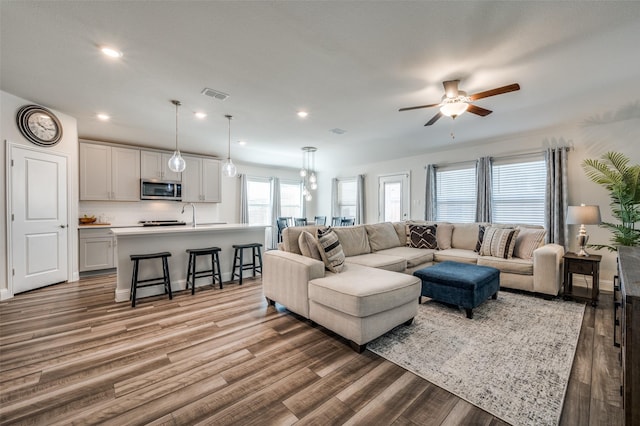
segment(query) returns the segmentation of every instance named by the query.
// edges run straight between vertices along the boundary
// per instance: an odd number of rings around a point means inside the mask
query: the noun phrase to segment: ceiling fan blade
[[[441,118],[443,114],[440,112],[438,112],[434,117],[425,124],[425,126],[429,126],[433,124],[439,119]]]
[[[482,92],[477,93],[469,96],[469,99],[472,101],[509,92],[520,90],[519,84],[515,83],[510,85],[509,85],[489,90]]]
[[[443,84],[445,92],[447,98],[453,98],[458,96],[459,92],[458,85],[460,81],[461,80],[452,80],[450,81],[444,81]]]
[[[400,108],[399,111],[404,111],[417,109],[433,107],[440,105],[438,102],[437,104],[433,104],[425,105],[410,107]]]
[[[480,116],[484,116],[488,115],[492,113],[492,111],[472,104],[469,104],[467,110],[468,112],[473,113]]]

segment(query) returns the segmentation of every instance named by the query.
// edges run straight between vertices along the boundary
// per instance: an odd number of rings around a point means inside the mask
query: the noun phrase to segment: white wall
[[[317,214],[331,215],[331,177],[343,177],[365,174],[365,185],[366,223],[377,222],[378,212],[378,175],[411,171],[411,219],[424,219],[425,165],[432,163],[441,165],[475,159],[482,156],[501,156],[527,152],[542,151],[550,146],[570,146],[574,148],[569,154],[569,205],[595,204],[600,206],[603,221],[613,222],[607,191],[587,178],[581,166],[585,158],[597,158],[608,151],[619,151],[631,158],[632,165],[640,163],[640,103],[599,117],[591,117],[581,122],[525,134],[514,135],[510,137],[485,143],[480,146],[481,141],[458,146],[453,140],[451,149],[405,158],[338,169],[323,167],[319,187]],[[610,288],[612,278],[616,270],[616,255],[605,250],[591,252],[603,255],[601,274],[602,288]],[[593,225],[586,231],[591,235],[590,243],[609,243],[610,233],[606,230]],[[569,250],[576,251],[577,246],[573,236],[578,232],[577,226],[569,226],[570,243]]]
[[[0,209],[1,233],[0,237],[2,249],[0,260],[0,297],[4,298],[12,296],[7,291],[8,286],[7,241],[7,217],[6,213],[9,191],[7,187],[7,162],[6,157],[8,144],[24,145],[32,148],[37,147],[21,135],[16,123],[16,113],[22,106],[35,103],[0,90],[0,114],[1,120],[0,137],[3,141],[3,148],[0,152],[0,161],[2,169],[0,176],[0,184],[5,190],[5,195],[2,199]],[[37,148],[47,152],[58,153],[66,155],[68,159],[68,177],[70,191],[68,195],[69,204],[68,208],[69,224],[75,224],[78,213],[78,196],[79,192],[78,173],[78,147],[77,124],[76,119],[54,109],[50,108],[54,112],[61,122],[63,127],[63,136],[61,141],[56,145],[50,148]],[[69,253],[69,281],[78,280],[78,259],[77,228],[71,225],[68,229]]]

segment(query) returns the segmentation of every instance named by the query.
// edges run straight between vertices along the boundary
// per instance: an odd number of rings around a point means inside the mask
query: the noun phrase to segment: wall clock
[[[61,140],[63,134],[63,130],[60,120],[50,111],[43,107],[35,105],[26,105],[19,110],[16,117],[17,125],[21,132],[28,140],[37,145],[47,147],[55,145]]]

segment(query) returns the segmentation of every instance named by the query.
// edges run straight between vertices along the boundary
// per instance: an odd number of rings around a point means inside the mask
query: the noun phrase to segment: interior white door
[[[409,173],[402,173],[391,175],[379,176],[379,222],[393,222],[407,220],[409,217],[410,199],[409,192]]]
[[[64,156],[21,148],[14,146],[11,150],[11,242],[13,277],[13,294],[68,280],[68,259],[67,242],[68,234],[67,211],[67,160]]]

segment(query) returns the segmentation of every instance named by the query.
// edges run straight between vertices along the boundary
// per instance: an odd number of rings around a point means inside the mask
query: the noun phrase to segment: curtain
[[[272,195],[271,200],[271,229],[270,248],[274,249],[277,248],[278,242],[278,233],[277,218],[281,216],[281,210],[280,179],[277,177],[272,177],[271,180],[271,191]]]
[[[357,190],[356,195],[357,196],[356,201],[356,211],[355,224],[361,224],[365,223],[365,210],[364,197],[365,199],[364,192],[365,188],[364,187],[364,183],[365,175],[358,175],[356,178],[356,186]]]
[[[545,158],[547,170],[547,179],[545,201],[545,227],[547,230],[547,242],[562,245],[566,247],[568,243],[568,228],[565,218],[568,203],[567,200],[568,195],[567,176],[568,161],[566,148],[562,147],[560,148],[548,148],[545,152]]]
[[[480,157],[476,163],[476,188],[477,192],[476,211],[476,222],[491,222],[491,208],[492,186],[492,157]]]
[[[241,174],[240,177],[241,188],[240,189],[240,223],[249,223],[248,195],[248,187],[247,178],[246,174]]]
[[[437,204],[436,195],[437,194],[436,187],[436,176],[437,166],[433,164],[429,164],[426,168],[426,180],[425,203],[425,220],[430,221],[436,221],[436,202]]]
[[[332,217],[334,217],[341,216],[341,212],[339,211],[338,198],[338,181],[337,177],[332,179],[331,194],[331,213]]]

